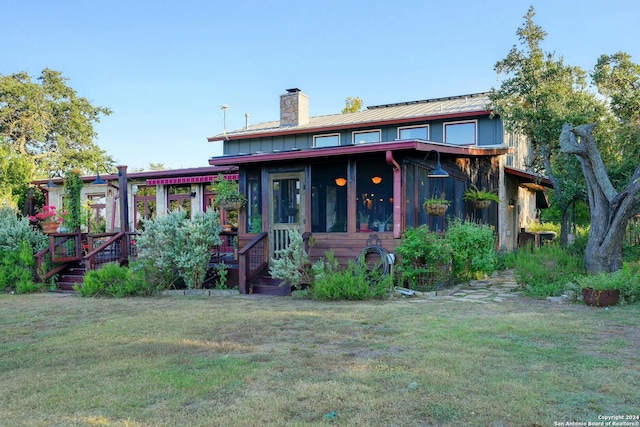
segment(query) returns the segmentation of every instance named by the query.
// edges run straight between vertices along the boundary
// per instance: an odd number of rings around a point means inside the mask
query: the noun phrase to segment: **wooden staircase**
[[[56,281],[55,280],[57,291],[68,293],[75,292],[74,286],[77,285],[82,286],[84,279],[85,271],[86,273],[85,267],[82,261],[68,262],[64,269],[59,272]]]
[[[280,296],[286,296],[291,294],[291,286],[282,286],[282,279],[275,279],[268,273],[268,267],[265,267],[251,282],[251,290],[253,294],[271,295]]]

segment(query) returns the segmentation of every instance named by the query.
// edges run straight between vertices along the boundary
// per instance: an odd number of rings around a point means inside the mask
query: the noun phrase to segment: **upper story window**
[[[375,130],[373,131],[353,132],[353,144],[360,144],[367,143],[380,142],[381,138],[381,134],[380,130]]]
[[[313,146],[318,148],[322,147],[326,147],[339,146],[340,144],[340,134],[331,134],[329,135],[321,135],[313,137]]]
[[[444,137],[445,143],[455,145],[475,145],[477,140],[476,137],[477,134],[476,129],[476,121],[469,121],[465,122],[444,123]]]
[[[414,139],[429,140],[429,129],[428,125],[419,126],[405,127],[398,128],[398,139],[403,140]]]

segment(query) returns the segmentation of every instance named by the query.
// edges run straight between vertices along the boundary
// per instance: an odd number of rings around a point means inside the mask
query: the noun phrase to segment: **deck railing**
[[[97,269],[110,262],[122,263],[136,258],[138,252],[135,243],[136,232],[118,233],[86,234],[79,232],[75,233],[56,233],[48,235],[49,245],[34,255],[36,263],[36,275],[39,280],[46,281],[66,268],[71,263],[75,261],[84,261],[86,271]]]
[[[137,254],[137,249],[135,243],[136,232],[119,232],[117,233],[106,233],[87,236],[88,248],[88,253],[83,257],[86,271],[95,270],[99,269],[109,263],[117,263],[122,264],[136,258]]]
[[[238,253],[239,283],[239,291],[244,294],[248,293],[250,281],[258,275],[268,264],[268,233],[262,232],[241,249]]]

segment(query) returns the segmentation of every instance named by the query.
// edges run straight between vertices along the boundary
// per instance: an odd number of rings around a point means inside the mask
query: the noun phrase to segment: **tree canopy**
[[[520,41],[520,47],[514,45],[506,57],[496,63],[495,70],[504,77],[499,88],[492,89],[490,96],[494,112],[500,116],[507,130],[521,133],[529,139],[532,149],[532,155],[527,165],[531,170],[546,174],[552,183],[562,216],[561,241],[567,243],[569,209],[572,203],[586,198],[584,182],[575,178],[581,176],[578,161],[560,151],[559,139],[563,124],[567,122],[578,123],[593,122],[607,116],[606,106],[588,88],[586,72],[580,68],[565,64],[562,57],[558,57],[552,52],[544,52],[540,46],[547,33],[534,22],[535,11],[532,6],[524,17],[524,25],[516,31]]]
[[[75,90],[67,85],[67,80],[60,72],[45,68],[35,82],[25,71],[10,75],[0,75],[0,139],[4,141],[13,153],[23,156],[33,163],[37,175],[43,177],[63,174],[74,167],[86,172],[95,171],[96,167],[109,168],[113,166],[113,159],[93,142],[97,135],[94,126],[102,117],[112,113],[107,107],[94,106],[86,98],[78,96]]]
[[[496,114],[500,115],[507,129],[524,134],[530,140],[534,153],[531,165],[547,175],[552,182],[562,213],[562,242],[566,242],[568,207],[582,196],[588,200],[590,215],[590,232],[585,255],[585,268],[592,273],[618,270],[622,264],[622,241],[629,219],[638,213],[640,206],[640,67],[632,62],[630,56],[621,52],[611,55],[602,55],[591,76],[598,93],[589,90],[584,70],[564,64],[562,57],[556,58],[555,53],[544,53],[539,45],[547,34],[532,21],[536,11],[531,7],[525,17],[525,24],[516,31],[523,47],[519,50],[515,45],[505,59],[495,65],[496,72],[506,75],[500,87],[492,90],[490,97]],[[575,179],[578,175],[584,178],[584,184]]]
[[[358,97],[347,97],[345,100],[345,106],[342,111],[342,115],[343,114],[351,113],[359,111],[362,107],[362,100]]]

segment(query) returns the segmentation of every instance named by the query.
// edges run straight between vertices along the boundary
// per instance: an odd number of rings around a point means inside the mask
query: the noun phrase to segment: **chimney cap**
[[[293,88],[289,89],[287,89],[285,90],[289,93],[295,93],[300,92],[302,91],[298,88]]]

